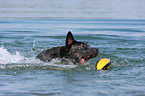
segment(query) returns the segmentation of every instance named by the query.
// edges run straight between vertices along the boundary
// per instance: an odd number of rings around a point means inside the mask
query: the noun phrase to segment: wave
[[[0,69],[23,69],[32,68],[36,69],[34,68],[50,69],[59,69],[68,68],[72,68],[76,67],[76,65],[72,65],[72,63],[69,63],[66,65],[58,63],[61,62],[57,59],[55,59],[50,62],[43,62],[39,60],[34,57],[25,57],[21,55],[17,50],[15,53],[16,54],[11,54],[8,50],[4,48],[4,46],[3,46],[1,47],[0,48]]]
[[[18,51],[17,50],[15,54],[11,54],[8,50],[4,48],[4,46],[3,46],[1,47],[0,48],[0,64],[5,64],[14,63],[18,63],[26,58],[23,57],[23,55],[22,57]]]

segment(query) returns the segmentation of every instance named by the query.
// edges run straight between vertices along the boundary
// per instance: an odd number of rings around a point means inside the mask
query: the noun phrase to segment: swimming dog
[[[84,42],[80,42],[75,40],[71,32],[69,31],[67,34],[66,40],[65,42],[65,46],[54,47],[45,51],[42,52],[35,57],[41,60],[41,61],[48,62],[52,60],[54,58],[61,58],[61,60],[67,59],[72,61],[75,64],[80,64],[84,65],[85,62],[92,58],[96,57],[98,54],[99,50],[96,48],[92,48]]]

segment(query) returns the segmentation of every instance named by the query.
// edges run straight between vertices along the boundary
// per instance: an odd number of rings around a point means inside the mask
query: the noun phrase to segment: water
[[[145,28],[145,20],[116,20],[88,19],[82,20],[78,19],[74,20],[70,19],[65,20],[61,19],[20,19],[8,19],[2,19],[0,25],[0,62],[0,81],[1,79],[0,88],[0,94],[3,95],[127,95],[144,95],[145,83],[144,85],[145,77],[145,56],[145,32],[144,34]],[[66,65],[61,64],[58,60],[54,60],[48,63],[47,64],[34,58],[40,52],[45,49],[57,46],[64,45],[66,36],[68,30],[72,31],[74,35],[76,40],[88,42],[91,47],[99,48],[100,52],[96,58],[90,60],[85,66],[78,66],[70,64]],[[112,69],[105,71],[98,71],[94,69],[96,61],[101,58],[110,58],[112,63]]]
[[[109,2],[105,2],[105,0],[95,2],[95,0],[89,1],[88,0],[82,1],[78,1],[74,0],[71,4],[68,0],[57,1],[53,0],[46,1],[34,0],[24,2],[23,0],[13,0],[13,2],[9,2],[5,0],[1,0],[0,3],[1,4],[0,9],[0,96],[7,96],[11,95],[16,96],[31,96],[51,95],[58,96],[56,95],[65,96],[107,96],[145,96],[145,83],[144,85],[145,78],[145,27],[144,0],[140,0],[140,2],[137,0],[120,0],[116,1],[112,0]],[[65,42],[66,35],[68,31],[72,31],[75,39],[80,41],[87,42],[92,47],[99,48],[99,55],[86,63],[86,65],[81,66],[73,65],[71,62],[64,66],[57,58],[48,63],[43,62],[35,58],[41,51],[54,47],[59,46],[63,46]],[[110,70],[102,71],[94,69],[95,63],[102,58],[108,58],[111,60],[112,66]]]
[[[31,19],[37,18],[35,19],[41,18],[45,19],[52,18],[70,18],[68,19],[77,18],[84,18],[110,19],[145,19],[145,6],[144,8],[145,1],[143,0],[108,0],[110,1],[102,0],[78,0],[58,0],[36,0],[13,0],[13,2],[11,2],[8,0],[0,0],[0,18],[6,18],[24,19],[33,18]]]

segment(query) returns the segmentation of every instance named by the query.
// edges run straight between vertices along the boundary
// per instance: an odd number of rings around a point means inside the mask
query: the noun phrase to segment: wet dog
[[[76,41],[73,36],[71,32],[69,31],[66,38],[65,46],[54,47],[45,51],[42,52],[35,57],[41,60],[41,61],[48,62],[52,60],[54,58],[61,58],[61,60],[67,59],[72,61],[75,64],[80,64],[84,65],[85,62],[92,58],[96,57],[98,54],[99,50],[95,48],[91,48],[88,44],[87,46],[87,43],[81,42]]]

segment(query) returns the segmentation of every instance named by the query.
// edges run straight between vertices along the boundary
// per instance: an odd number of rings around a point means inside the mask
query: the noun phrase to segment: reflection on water
[[[8,0],[0,0],[0,18],[24,18],[67,18],[94,18],[101,19],[99,18],[112,19],[145,19],[145,5],[144,7],[145,1],[143,0],[108,0],[110,1],[102,0],[59,0],[14,0],[11,2]]]

